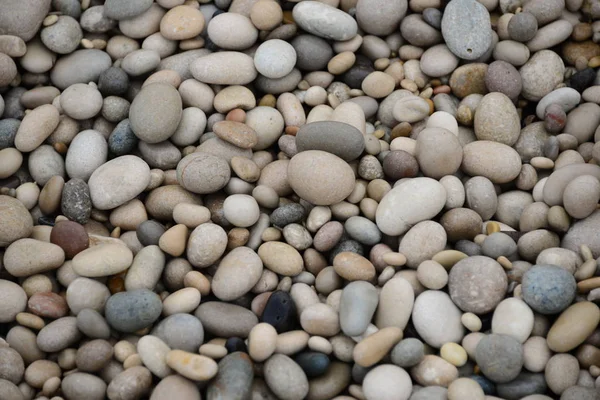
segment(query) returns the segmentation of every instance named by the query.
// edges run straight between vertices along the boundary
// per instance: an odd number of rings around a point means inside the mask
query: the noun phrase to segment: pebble
[[[374,286],[367,282],[361,281],[356,281],[349,284],[343,289],[340,304],[340,325],[343,332],[349,337],[362,335],[367,329],[368,325],[374,315],[379,300],[377,292]]]
[[[523,363],[523,352],[521,344],[511,336],[506,335],[490,334],[481,339],[476,349],[475,359],[481,370],[486,377],[496,383],[504,383],[509,382],[516,378],[522,369]]]
[[[201,322],[205,330],[221,337],[230,337],[237,336],[246,338],[252,328],[258,323],[258,319],[254,313],[247,309],[237,305],[217,302],[209,302],[201,304],[194,313]]]
[[[536,53],[521,67],[520,72],[522,80],[522,95],[526,100],[538,101],[548,94],[553,91],[556,85],[563,81],[564,67],[563,61],[555,52],[548,50],[541,50]],[[539,72],[543,70],[543,74]]]
[[[555,352],[566,352],[570,351],[578,346],[592,333],[595,328],[591,327],[597,325],[597,321],[600,321],[600,311],[594,303],[588,302],[579,302],[564,310],[548,331],[547,339],[548,347]]]
[[[482,56],[489,48],[492,42],[492,35],[490,27],[490,18],[489,13],[485,7],[479,3],[473,0],[460,0],[453,3],[445,9],[442,19],[441,25],[443,37],[450,50],[458,57],[469,60],[475,60]],[[469,15],[468,19],[463,18],[464,15]]]
[[[516,178],[519,174],[521,169],[521,161],[519,155],[516,151],[505,144],[487,140],[479,140],[465,145],[463,151],[462,170],[472,176],[482,176],[489,179],[494,183],[504,183],[509,182]]]
[[[0,321],[5,323],[14,321],[18,313],[25,311],[27,304],[27,296],[22,287],[8,280],[0,280],[0,288],[2,288],[2,301],[0,309]]]
[[[477,107],[474,120],[474,128],[475,134],[479,140],[487,140],[502,143],[509,146],[515,145],[520,134],[520,121],[517,111],[509,97],[501,93],[491,93],[484,96]],[[490,68],[487,69],[489,74]]]
[[[415,328],[423,340],[432,347],[438,348],[448,342],[460,342],[464,334],[463,327],[461,321],[461,312],[446,293],[439,291],[434,291],[430,290],[424,292],[416,298],[412,312],[412,318]]]
[[[157,324],[150,333],[163,341],[170,349],[177,349],[192,352],[196,352],[204,340],[204,331],[203,326],[199,319],[189,314],[177,313],[168,316]]]
[[[271,325],[280,333],[290,331],[296,327],[297,323],[297,308],[292,298],[288,292],[281,290],[277,290],[270,295],[264,307],[261,317],[261,321]]]
[[[149,390],[152,382],[152,374],[147,368],[140,366],[133,366],[133,367],[126,369],[115,376],[108,385],[106,393],[109,399],[113,398],[117,399],[122,398],[140,398]]]
[[[144,87],[131,104],[129,115],[132,130],[139,139],[149,143],[159,143],[171,137],[175,131],[181,119],[182,111],[182,101],[176,89],[171,85],[164,83],[154,83]]]
[[[365,147],[365,141],[363,136],[359,130],[348,124],[342,122],[332,121],[321,121],[304,124],[298,131],[296,135],[296,144],[298,152],[310,150],[318,150],[331,153],[341,158],[346,161],[351,161],[358,158],[363,152]]]
[[[346,198],[351,193],[354,188],[354,173],[347,163],[335,155],[319,150],[309,150],[297,154],[290,161],[287,174],[289,184],[296,193],[308,201],[316,205],[330,205],[338,203]]]
[[[24,238],[14,242],[7,247],[3,259],[4,267],[12,276],[19,277],[27,277],[36,274],[54,270],[61,266],[65,259],[65,254],[61,247],[54,244],[34,239]]]
[[[287,356],[280,354],[275,354],[266,361],[264,365],[264,372],[265,380],[268,386],[275,395],[279,397],[284,397],[291,400],[298,399],[303,399],[309,392],[309,383],[306,375],[300,366]]]
[[[263,271],[263,264],[259,256],[252,250],[246,247],[238,247],[230,252],[221,261],[211,283],[211,291],[220,299],[226,301],[234,300],[249,292],[259,280]]]
[[[253,364],[247,354],[240,352],[235,352],[223,358],[218,364],[218,372],[213,381],[208,385],[207,392],[207,398],[216,400],[221,399],[240,399],[248,396],[251,391],[254,377]]]
[[[105,312],[108,323],[115,329],[122,332],[134,332],[149,326],[159,317],[163,307],[159,297],[146,289],[139,289],[133,291],[117,293],[111,296],[106,303],[106,307]]]
[[[376,367],[369,371],[365,377],[363,383],[363,389],[366,400],[377,399],[389,399],[408,400],[411,394],[413,386],[409,374],[403,369],[395,365],[385,364]]]
[[[356,36],[358,27],[356,21],[344,12],[326,4],[315,1],[298,3],[293,9],[293,16],[294,20],[303,30],[322,38],[339,41],[349,40]]]
[[[567,308],[574,300],[576,293],[576,284],[574,276],[564,268],[554,265],[535,265],[526,272],[522,278],[522,292],[523,300],[535,311],[544,314],[556,314]]]

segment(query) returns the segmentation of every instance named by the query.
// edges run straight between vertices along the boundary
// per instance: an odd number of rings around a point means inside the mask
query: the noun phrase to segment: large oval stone
[[[320,121],[306,124],[300,127],[296,135],[296,145],[298,152],[310,150],[319,150],[331,153],[347,161],[351,161],[359,157],[363,152],[365,145],[364,137],[358,129],[351,125],[342,122],[330,121]]]
[[[182,101],[178,91],[172,85],[165,83],[154,83],[143,87],[131,104],[129,112],[129,117],[132,129],[135,135],[140,139],[148,143],[158,143],[168,139],[175,133],[181,119],[182,111]]]

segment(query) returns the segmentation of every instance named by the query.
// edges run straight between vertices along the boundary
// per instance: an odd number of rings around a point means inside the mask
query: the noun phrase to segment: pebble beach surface
[[[600,74],[600,0],[0,0],[0,400],[600,400]]]

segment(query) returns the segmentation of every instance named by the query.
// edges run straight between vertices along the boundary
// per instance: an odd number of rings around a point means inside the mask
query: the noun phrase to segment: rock
[[[450,385],[450,383],[458,378],[458,371],[456,367],[440,357],[433,355],[426,355],[421,362],[411,369],[411,375],[417,384],[424,386],[441,386],[446,387]]]
[[[355,216],[350,218],[345,222],[344,227],[345,231],[354,239],[366,245],[375,245],[381,241],[381,237],[382,235],[375,223],[365,217]]]
[[[284,397],[291,400],[301,400],[308,394],[309,390],[308,380],[304,372],[297,363],[287,356],[280,354],[275,354],[267,360],[264,366],[264,375],[266,383],[276,396],[280,397]]]
[[[479,140],[465,145],[463,149],[463,156],[462,167],[463,171],[472,176],[482,176],[488,178],[494,183],[506,183],[511,181],[519,175],[521,168],[521,160],[518,153],[513,149],[506,145],[501,143],[485,140]]]
[[[350,16],[344,12],[327,4],[314,1],[298,3],[293,9],[293,17],[295,22],[304,30],[314,35],[327,39],[338,41],[343,41],[351,39],[356,36],[358,27],[356,21]]]
[[[551,174],[543,188],[543,199],[546,204],[550,206],[558,205],[562,205],[565,189],[569,183],[579,176],[584,175],[591,175],[600,178],[600,167],[588,164],[571,164],[557,170]],[[575,224],[572,229],[577,225]]]
[[[10,196],[0,195],[0,218],[3,222],[0,226],[0,247],[6,247],[16,240],[27,237],[30,235],[33,229],[33,221],[31,216],[23,204],[18,200]]]
[[[409,374],[403,369],[397,366],[388,364],[378,366],[369,371],[365,377],[363,383],[363,392],[367,400],[384,399],[389,399],[408,400],[411,394],[413,386]]]
[[[230,51],[213,53],[197,59],[191,62],[189,69],[194,78],[201,82],[209,84],[240,85],[245,85],[253,81],[257,76],[257,72],[254,65],[254,60],[249,56],[243,53]]]
[[[371,280],[376,274],[375,268],[371,262],[364,257],[356,253],[348,251],[343,251],[335,255],[333,262],[333,267],[336,273],[341,277],[349,281],[362,280]]]
[[[513,101],[517,99],[522,90],[521,76],[514,66],[505,61],[498,60],[493,62],[489,65],[485,79],[485,85],[490,92],[500,92],[504,94]]]
[[[108,139],[108,147],[110,152],[116,156],[122,156],[127,154],[134,150],[137,147],[139,140],[131,128],[131,124],[128,118],[120,122],[119,122],[110,135]]]
[[[104,13],[107,18],[115,20],[128,19],[135,17],[141,14],[151,7],[153,1],[143,0],[137,0],[126,2],[119,0],[107,0],[104,5]]]
[[[394,326],[405,329],[410,318],[414,303],[414,290],[410,283],[405,279],[401,278],[393,278],[384,284],[379,296],[379,304],[376,313],[374,322],[377,327],[381,328],[389,326]]]
[[[291,331],[297,324],[297,312],[295,304],[289,293],[281,290],[277,290],[270,295],[263,310],[261,317],[261,321],[272,325],[279,333]]]
[[[272,241],[263,243],[258,249],[258,254],[264,264],[265,267],[278,274],[286,276],[295,276],[301,273],[304,265],[303,259],[298,251],[290,245],[285,243]]]
[[[415,156],[424,175],[435,179],[454,174],[460,167],[462,160],[462,147],[456,135],[444,128],[428,127],[419,133],[416,144],[416,152]]]
[[[3,257],[4,269],[14,277],[25,277],[57,269],[63,264],[65,255],[63,250],[57,245],[39,240],[24,238],[15,241],[7,247]]]
[[[125,370],[114,377],[109,384],[107,390],[107,397],[110,399],[134,399],[143,397],[149,390],[152,383],[152,375],[150,371],[144,367],[140,366],[135,366]]]
[[[522,372],[513,380],[511,382],[498,384],[496,386],[498,395],[508,399],[510,398],[517,399],[525,398],[526,399],[531,395],[536,394],[541,397],[541,393],[547,393],[547,386],[543,374],[534,374],[527,372]]]
[[[563,393],[568,388],[576,385],[579,377],[579,362],[575,356],[568,354],[557,354],[552,356],[546,365],[545,374],[546,381],[551,391],[559,395]]]
[[[223,188],[229,181],[231,173],[229,165],[223,158],[204,152],[194,152],[183,158],[177,165],[177,177],[178,181],[183,187],[192,192],[203,194],[215,192]]]
[[[55,130],[59,123],[59,114],[57,108],[49,104],[44,104],[34,109],[24,117],[20,125],[14,140],[15,148],[22,152],[30,152],[38,148],[46,139]]]
[[[167,355],[166,359],[167,365],[184,377],[196,381],[208,381],[216,375],[218,371],[217,363],[212,359],[205,356],[179,350],[171,350]]]
[[[321,376],[325,374],[330,364],[329,357],[325,354],[317,352],[306,351],[308,352],[303,352],[297,355],[294,360],[302,369],[304,371],[308,378],[312,378],[316,377]]]
[[[576,178],[566,186],[563,196],[563,201],[564,207],[568,214],[574,218],[583,219],[589,216],[596,210],[598,202],[600,199],[600,183],[596,177],[588,175],[584,175]]]
[[[224,301],[229,301],[237,299],[250,291],[256,284],[260,278],[263,271],[263,266],[260,257],[252,250],[246,247],[238,247],[229,252],[220,262],[211,284],[211,289],[215,296]]]
[[[209,383],[206,396],[208,400],[241,400],[249,396],[252,386],[254,375],[253,364],[247,354],[240,352],[235,352],[223,358],[218,364],[218,372],[214,380]]]
[[[518,340],[520,343],[524,343],[529,337],[532,331],[534,324],[534,315],[532,311],[525,302],[517,298],[507,298],[499,303],[494,311],[492,319],[492,333],[497,334],[503,334],[511,336]]]
[[[105,399],[107,385],[102,379],[92,374],[79,372],[75,372],[64,377],[61,383],[61,389],[67,398],[85,398],[91,400],[101,400]]]
[[[518,113],[510,98],[501,93],[488,93],[481,101],[477,107],[474,120],[474,128],[476,136],[480,140],[489,140],[505,144],[511,146],[515,144],[520,134],[520,122]]]
[[[588,302],[579,302],[564,310],[552,326],[548,332],[547,339],[548,347],[555,352],[569,352],[584,342],[587,337],[592,333],[600,320],[600,309],[594,303]]]
[[[554,90],[541,99],[536,107],[536,114],[540,119],[544,118],[545,111],[550,104],[559,104],[565,112],[569,112],[578,105],[581,99],[580,93],[574,89],[566,87]]]
[[[523,88],[521,94],[526,100],[538,101],[551,92],[557,85],[563,81],[564,69],[564,64],[561,58],[555,52],[548,50],[541,50],[535,53],[519,71],[521,75]]]
[[[408,4],[406,0],[396,0],[387,2],[383,2],[379,0],[361,0],[356,5],[356,16],[358,24],[364,31],[373,35],[382,36],[388,35],[398,28],[399,23],[403,19],[407,12]]]
[[[112,62],[110,57],[105,51],[94,49],[82,49],[74,52],[66,56],[59,59],[54,66],[50,75],[51,80],[57,88],[63,90],[76,83],[88,83],[91,81],[97,81],[101,73],[111,67]]]
[[[391,361],[395,364],[403,368],[412,367],[421,362],[425,356],[423,343],[419,340],[414,338],[407,338],[395,345],[391,353]]]
[[[293,223],[300,222],[304,217],[306,212],[303,206],[297,203],[290,203],[281,206],[277,208],[271,213],[270,218],[271,223],[276,226],[280,227],[284,227],[288,225]]]
[[[440,44],[431,47],[422,54],[420,61],[421,70],[427,75],[433,77],[441,77],[449,74],[453,72],[459,64],[459,60],[450,50],[445,44]]]
[[[0,322],[5,323],[14,321],[18,313],[25,311],[27,304],[27,295],[20,285],[7,280],[0,280],[0,291],[1,295],[0,298]]]
[[[159,143],[169,138],[176,130],[181,119],[182,111],[182,101],[180,95],[174,87],[165,83],[153,83],[142,88],[131,104],[129,115],[132,130],[138,138],[148,143]]]
[[[412,227],[401,239],[399,247],[399,252],[403,254],[406,258],[406,265],[411,268],[416,269],[423,262],[430,259],[445,248],[447,241],[447,237],[446,232],[442,225],[433,221],[421,221]]]
[[[258,319],[252,311],[237,305],[218,302],[209,302],[201,304],[195,312],[196,317],[199,318],[203,326],[207,331],[220,337],[232,337],[236,336],[246,338],[252,328],[258,323]]]
[[[503,383],[510,382],[519,375],[523,365],[523,353],[521,344],[511,336],[504,335],[490,334],[481,339],[476,349],[475,359],[484,375],[491,380],[497,383]]]
[[[287,42],[279,39],[273,39],[265,42],[258,47],[254,56],[254,64],[258,72],[265,77],[272,79],[279,79],[291,73],[296,63],[296,52],[293,46]]]
[[[567,122],[564,129],[566,130],[576,137],[580,143],[587,141],[592,138],[595,130],[593,127],[600,119],[600,106],[594,103],[584,103],[567,114]]]
[[[535,265],[524,274],[522,280],[522,290],[523,300],[534,310],[543,314],[555,314],[560,312],[567,308],[575,298],[576,292],[576,283],[573,275],[563,268],[555,265]]]
[[[100,312],[104,310],[105,304],[110,295],[110,293],[107,287],[98,281],[82,277],[78,277],[72,281],[67,289],[66,299],[70,309],[76,315],[84,309],[91,309]]]
[[[147,327],[156,321],[162,311],[162,303],[159,297],[154,293],[146,289],[138,289],[138,290],[116,293],[109,298],[106,304],[105,312],[108,323],[115,329],[119,331],[131,333]]]
[[[186,5],[178,5],[169,10],[160,21],[160,31],[162,36],[169,40],[179,40],[192,39],[201,33],[205,26],[205,21],[204,14],[197,8]]]
[[[43,328],[39,332],[36,339],[37,345],[41,351],[48,352],[59,352],[76,343],[80,340],[81,336],[76,324],[76,317],[67,316],[56,320],[48,324]]]
[[[538,22],[536,18],[532,13],[528,12],[520,12],[522,13],[515,14],[510,20],[507,27],[508,33],[511,39],[520,42],[526,42],[530,40],[534,37],[537,32],[538,28]]]
[[[204,340],[204,331],[203,326],[199,319],[192,315],[188,314],[178,313],[169,316],[160,321],[150,333],[160,339],[171,349],[177,349],[190,352],[197,351]]]
[[[176,397],[183,400],[200,400],[201,396],[200,392],[196,384],[178,375],[170,375],[160,381],[153,390],[149,400],[163,400],[172,397]]]
[[[28,301],[28,309],[31,313],[44,318],[57,319],[66,316],[69,311],[66,300],[58,294],[51,292],[42,292],[40,293],[36,293],[31,296]]]
[[[446,43],[451,51],[457,56],[463,59],[470,60],[475,60],[482,56],[489,48],[492,42],[492,33],[490,27],[490,18],[489,13],[483,5],[473,0],[456,0],[445,9],[442,20],[442,34]]]
[[[59,54],[69,54],[77,49],[83,36],[82,30],[77,20],[70,16],[63,15],[58,17],[58,21],[52,25],[45,28],[41,31],[41,40],[48,49]]]
[[[111,243],[107,243],[94,246],[77,254],[73,259],[72,269],[79,275],[86,277],[101,277],[119,274],[131,266],[133,259],[133,254],[129,248],[121,244]]]
[[[255,146],[258,142],[258,136],[255,130],[240,122],[232,121],[219,121],[213,125],[213,130],[216,135],[223,140],[243,149],[249,149]]]
[[[410,95],[401,98],[397,101],[395,103],[393,107],[393,116],[397,121],[413,123],[418,122],[426,118],[430,112],[430,108],[429,103],[419,96]]]
[[[71,178],[78,178],[87,182],[94,171],[99,167],[106,162],[108,153],[108,146],[105,138],[100,132],[93,130],[88,130],[78,133],[70,144],[65,161],[65,165],[67,173]]]
[[[446,201],[446,192],[443,186],[438,182],[430,178],[414,178],[395,187],[385,195],[377,207],[376,218],[377,227],[385,234],[390,235],[399,235],[408,231],[411,226],[421,221],[427,220],[438,214],[442,209]]]
[[[92,201],[89,186],[81,179],[75,178],[68,181],[63,187],[61,201],[61,211],[66,217],[80,224],[86,224],[89,220],[92,209]]]
[[[379,299],[376,289],[372,284],[362,281],[356,281],[350,283],[343,289],[340,304],[340,325],[343,332],[350,337],[362,335],[367,329],[377,307]]]
[[[42,0],[41,2],[30,0],[26,1],[10,0],[3,3],[0,9],[0,35],[13,35],[18,37],[27,42],[35,36],[48,12],[50,10],[51,0]]]
[[[432,347],[438,348],[448,342],[460,343],[464,334],[461,320],[461,312],[454,304],[449,296],[445,293],[440,291],[429,290],[422,293],[416,298],[412,312],[412,317],[415,328],[423,340]]]
[[[310,150],[319,150],[331,153],[341,158],[346,161],[351,161],[359,157],[363,152],[365,145],[365,140],[361,132],[351,125],[342,122],[332,121],[320,121],[306,124],[301,126],[296,135],[296,145],[299,152]]]
[[[346,198],[353,190],[355,181],[354,174],[348,164],[338,157],[332,154],[317,150],[309,150],[296,154],[290,161],[288,168],[288,181],[293,190],[302,198],[316,205],[330,205],[338,203]]]

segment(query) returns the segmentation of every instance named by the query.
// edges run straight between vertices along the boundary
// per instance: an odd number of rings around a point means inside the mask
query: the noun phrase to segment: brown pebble
[[[66,258],[70,259],[82,251],[89,247],[89,236],[82,225],[73,221],[63,221],[56,223],[51,232],[50,239],[51,243],[58,245],[64,250]]]
[[[69,311],[69,309],[65,299],[61,296],[52,292],[47,292],[43,293],[37,293],[30,297],[28,301],[28,309],[31,313],[41,317],[55,319],[66,316]]]

